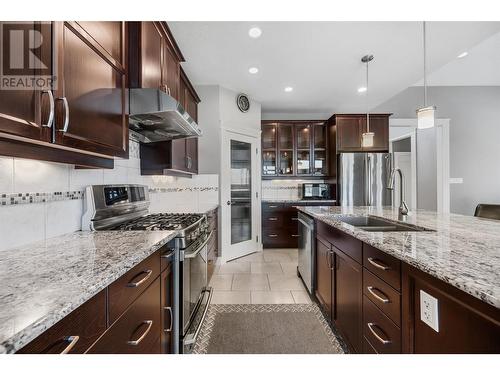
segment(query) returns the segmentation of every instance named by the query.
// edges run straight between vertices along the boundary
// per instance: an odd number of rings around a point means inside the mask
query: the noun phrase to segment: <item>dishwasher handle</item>
[[[311,231],[315,230],[314,229],[313,225],[312,225],[309,223],[308,223],[301,218],[299,216],[298,220],[299,222]]]

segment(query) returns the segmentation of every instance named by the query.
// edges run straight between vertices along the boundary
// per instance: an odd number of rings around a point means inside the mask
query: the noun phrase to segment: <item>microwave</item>
[[[308,200],[330,200],[335,199],[334,195],[334,191],[331,184],[323,183],[303,183],[300,190],[301,192],[301,199]]]

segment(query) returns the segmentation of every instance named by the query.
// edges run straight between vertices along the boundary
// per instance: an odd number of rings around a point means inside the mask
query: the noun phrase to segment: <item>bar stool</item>
[[[500,220],[500,205],[494,204],[478,204],[475,210],[474,216],[479,217]]]

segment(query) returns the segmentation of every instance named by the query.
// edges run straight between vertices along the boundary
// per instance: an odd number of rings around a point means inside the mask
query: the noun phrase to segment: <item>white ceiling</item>
[[[364,111],[367,107],[365,94],[358,94],[357,88],[365,85],[365,69],[360,60],[363,55],[370,53],[376,57],[370,64],[370,90],[368,107],[372,108],[422,79],[422,24],[417,22],[189,22],[170,22],[169,25],[186,59],[183,66],[194,85],[215,84],[246,93],[262,104],[263,112],[287,112],[291,113],[308,112],[351,112]],[[429,22],[427,30],[428,39],[428,70],[432,72],[454,60],[459,53],[468,50],[500,31],[500,22]],[[248,37],[248,29],[253,26],[260,26],[263,35],[257,39]],[[259,67],[259,73],[255,75],[248,74],[248,68],[253,66]],[[293,92],[287,94],[283,90],[285,86],[293,86]]]

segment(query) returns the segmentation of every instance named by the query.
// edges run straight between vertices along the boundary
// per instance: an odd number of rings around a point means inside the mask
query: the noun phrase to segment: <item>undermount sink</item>
[[[375,232],[417,232],[428,231],[432,232],[433,230],[418,226],[389,220],[382,218],[374,216],[346,216],[342,217],[338,217],[337,219],[345,223],[366,231]]]

